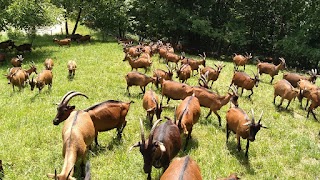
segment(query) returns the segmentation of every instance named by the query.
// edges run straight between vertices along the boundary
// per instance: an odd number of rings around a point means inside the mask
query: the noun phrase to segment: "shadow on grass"
[[[249,155],[248,159],[246,156],[245,158],[245,154],[244,150],[241,150],[240,153],[237,149],[237,144],[233,141],[228,141],[226,144],[227,147],[230,153],[235,157],[236,157],[240,164],[244,166],[249,174],[254,175],[255,173],[254,169],[252,169],[252,166],[251,168],[249,157],[250,159],[250,152],[248,152],[248,157]]]
[[[189,154],[190,152],[190,150],[194,149],[198,149],[198,144],[199,146],[198,142],[199,143],[197,139],[193,138],[189,139],[188,145],[184,151],[184,149],[186,141],[186,138],[187,136],[182,135],[181,140],[182,140],[181,151],[179,153],[179,157],[185,156]]]
[[[291,108],[290,110],[290,105],[287,110],[285,107],[274,104],[275,111],[285,113],[292,116],[293,118],[294,116],[294,112]]]

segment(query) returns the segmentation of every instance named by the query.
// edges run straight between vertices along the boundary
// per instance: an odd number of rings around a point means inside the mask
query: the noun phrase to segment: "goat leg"
[[[284,100],[284,98],[281,98],[281,101],[279,105],[277,106],[280,107],[281,106]]]
[[[306,102],[305,110],[306,110],[309,103],[309,99],[308,98]],[[301,104],[303,104],[301,103]],[[301,106],[302,106],[302,105]]]
[[[127,86],[127,91],[129,95],[130,97],[131,95],[129,91],[129,86]]]
[[[226,124],[226,144],[228,141],[228,139],[231,131],[229,129],[228,124]]]
[[[251,88],[251,94],[247,97],[250,99],[251,99],[251,95],[253,95],[253,90]]]
[[[241,146],[240,139],[240,135],[237,134],[237,147],[238,151],[241,151]]]
[[[249,144],[249,140],[247,140],[246,150],[245,155],[246,158],[248,158],[248,154]]]
[[[187,136],[185,145],[184,150],[185,151],[187,147],[188,143],[191,138],[192,126],[190,130],[191,131],[189,131]]]
[[[291,101],[292,100],[288,101],[288,103],[286,107],[286,109],[287,109],[289,105],[291,102]]]
[[[274,77],[272,77],[270,83],[271,85],[274,79]]]
[[[95,138],[95,143],[97,147],[100,146],[98,142],[98,133]]]
[[[211,115],[212,111],[213,110],[209,110],[209,112],[207,116],[206,115],[206,119]]]
[[[218,118],[219,124],[220,128],[221,126],[221,118],[219,114],[218,115],[217,111],[214,111],[214,112]]]

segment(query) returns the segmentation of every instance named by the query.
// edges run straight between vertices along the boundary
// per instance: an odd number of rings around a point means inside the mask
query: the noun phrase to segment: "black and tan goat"
[[[274,78],[275,75],[278,75],[279,70],[281,70],[285,68],[286,68],[286,66],[285,59],[283,58],[279,58],[281,62],[277,66],[273,64],[269,63],[261,62],[260,61],[257,65],[258,72],[261,76],[263,73],[268,74],[271,76],[271,82],[270,80],[271,85]]]
[[[217,80],[219,76],[221,71],[226,65],[225,65],[221,62],[217,64],[214,64],[214,66],[218,69],[214,69],[211,67],[207,66],[202,69],[201,69],[200,73],[202,74],[200,75],[206,75],[204,74],[208,73],[207,78],[207,82],[211,81],[211,86],[210,84],[209,88],[213,88],[212,87],[213,82]]]
[[[154,115],[155,113],[158,120],[159,119],[161,118],[162,108],[162,101],[159,105],[159,99],[157,95],[154,91],[150,90],[148,91],[146,91],[143,97],[143,107],[147,112],[147,118],[150,122],[151,127],[153,123],[152,123]]]
[[[201,87],[194,87],[194,92],[199,101],[201,106],[204,107],[210,108],[210,110],[207,116],[205,117],[208,118],[211,114],[213,111],[218,118],[219,126],[221,126],[221,118],[219,114],[218,115],[218,110],[219,110],[230,101],[237,106],[238,106],[238,95],[236,90],[235,87],[228,88],[232,90],[232,92],[228,92],[227,95],[223,96],[220,95],[205,88]]]
[[[51,70],[44,70],[37,76],[38,77],[34,80],[33,76],[32,79],[29,83],[32,91],[33,91],[35,86],[39,89],[39,93],[40,93],[42,89],[43,89],[45,85],[49,85],[48,86],[49,91],[52,87],[53,75]]]
[[[44,63],[45,69],[50,70],[52,70],[54,65],[54,61],[50,58],[47,58]]]
[[[177,76],[177,77],[181,83],[185,83],[191,76],[192,70],[191,66],[188,64],[183,64],[181,67],[176,70]]]
[[[283,79],[274,84],[274,98],[273,103],[275,104],[276,97],[279,96],[281,97],[281,101],[279,105],[277,106],[279,107],[281,106],[285,98],[286,99],[288,100],[288,105],[287,103],[286,110],[291,102],[291,100],[296,98],[299,94],[299,90],[294,88],[287,80]]]
[[[167,98],[167,104],[169,103],[170,99],[176,100],[180,100],[184,99],[188,96],[191,96],[193,93],[193,87],[190,86],[186,84],[178,82],[166,80],[161,79],[162,89],[162,96],[166,96]]]
[[[185,59],[181,60],[181,65],[184,64],[189,64],[192,70],[192,74],[195,75],[197,75],[193,73],[195,69],[196,70],[198,75],[200,65],[203,65],[201,66],[206,67],[206,55],[204,51],[202,56],[200,53],[199,56],[203,59],[201,60],[196,60],[188,58],[183,58]]]
[[[283,78],[284,79],[285,79],[289,82],[290,82],[292,86],[296,88],[297,86],[298,88],[298,82],[301,80],[307,80],[314,84],[315,84],[318,74],[317,76],[317,69],[312,69],[312,70],[308,72],[310,76],[308,77],[295,73],[284,73]]]
[[[233,60],[234,64],[234,69],[237,70],[238,70],[239,65],[240,66],[244,66],[244,70],[245,70],[245,66],[250,59],[252,58],[251,53],[249,55],[247,52],[245,56],[238,54],[234,54]]]
[[[47,176],[50,178],[62,180],[69,179],[73,179],[74,169],[75,164],[80,161],[82,176],[84,176],[85,168],[84,170],[85,164],[87,151],[89,147],[92,143],[97,133],[93,122],[88,112],[83,111],[79,110],[80,111],[74,111],[74,105],[73,108],[67,108],[67,104],[70,99],[75,96],[80,95],[86,97],[86,95],[78,92],[72,92],[66,94],[63,98],[61,103],[58,106],[58,112],[59,116],[60,114],[59,110],[64,112],[60,118],[64,118],[63,121],[65,121],[62,132],[63,146],[63,151],[64,162],[63,167],[60,174],[56,175],[57,174],[48,174]],[[53,124],[57,125],[55,122],[56,118]],[[66,113],[68,114],[66,117]]]
[[[70,60],[69,62],[68,60],[67,66],[69,77],[74,77],[75,76],[75,72],[77,68],[77,65],[75,61],[74,60]]]
[[[131,67],[131,70],[136,69],[137,72],[138,68],[141,68],[145,69],[145,73],[146,73],[148,68],[152,65],[152,62],[149,55],[149,58],[140,58],[140,57],[136,59],[134,59],[128,54],[126,54],[126,56],[124,60],[122,61],[128,60]]]
[[[157,78],[156,79],[155,85],[157,89],[159,87],[160,79],[168,80],[172,80],[173,73],[172,71],[172,67],[169,67],[167,64],[166,66],[168,70],[169,71],[165,71],[161,69],[157,69],[153,71],[153,77]]]
[[[178,106],[175,112],[175,118],[176,116],[175,122],[178,126],[180,130],[180,132],[187,136],[186,141],[184,148],[184,150],[186,150],[188,143],[188,142],[191,138],[192,128],[193,130],[193,125],[197,123],[199,119],[201,113],[200,104],[198,98],[197,98],[194,93],[192,96],[189,96],[184,99]]]
[[[240,108],[236,107],[232,107],[227,111],[226,118],[226,144],[227,142],[231,131],[235,133],[237,138],[237,148],[239,152],[241,149],[240,138],[247,139],[247,142],[245,156],[248,157],[249,141],[253,142],[254,140],[255,142],[255,137],[258,132],[261,128],[267,128],[261,124],[261,120],[263,113],[263,111],[261,114],[258,123],[255,123],[254,114],[253,110],[251,108],[252,116],[251,121],[249,118],[247,114]]]
[[[141,141],[133,145],[130,150],[134,147],[140,147],[140,153],[142,154],[144,161],[144,172],[148,174],[148,180],[151,180],[151,176],[152,166],[156,168],[160,168],[162,167],[164,171],[168,168],[171,160],[177,155],[181,148],[181,139],[178,127],[170,120],[168,120],[164,123],[158,126],[156,125],[161,121],[160,119],[155,122],[150,132],[149,137],[146,141],[145,139],[143,126],[142,121],[140,118],[141,137]]]
[[[259,74],[254,74],[254,76],[253,78],[249,76],[249,75],[244,72],[238,72],[236,71],[233,76],[230,86],[234,85],[238,88],[240,87],[242,88],[241,93],[242,96],[243,92],[244,89],[252,91],[250,92],[252,93],[248,96],[249,100],[250,98],[253,93],[253,89],[255,85],[257,88],[260,80],[259,78]]]
[[[16,55],[18,56],[11,59],[11,63],[13,66],[14,67],[21,67],[22,63],[24,59],[22,56],[23,55]]]
[[[163,174],[160,179],[161,180],[202,180],[201,172],[199,167],[197,163],[188,155],[181,158],[176,158],[172,161],[167,169]]]
[[[108,100],[94,105],[88,108],[83,110],[84,112],[88,112],[94,125],[96,131],[95,140],[96,145],[98,145],[98,132],[102,132],[111,130],[117,128],[118,137],[121,138],[122,134],[127,122],[125,119],[130,107],[130,105],[134,101],[126,102],[112,100]],[[78,92],[70,91],[62,99],[62,100],[58,106],[57,110],[57,114],[53,121],[53,125],[57,125],[65,120],[69,116],[71,112],[75,110],[75,106],[67,105],[71,98]]]
[[[140,90],[141,88],[143,95],[145,92],[145,88],[150,82],[154,83],[156,82],[156,78],[147,76],[147,75],[137,72],[129,72],[125,77],[127,84],[127,91],[130,97],[130,95],[131,95],[129,91],[129,87],[134,86],[140,86]]]

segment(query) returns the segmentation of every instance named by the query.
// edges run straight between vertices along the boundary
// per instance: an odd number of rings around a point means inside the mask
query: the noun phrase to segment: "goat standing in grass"
[[[301,80],[306,80],[312,83],[313,84],[315,84],[316,80],[318,76],[317,73],[317,69],[312,69],[312,70],[308,72],[310,76],[308,77],[295,73],[290,73],[288,72],[283,74],[283,79],[285,79],[289,82],[290,82],[291,85],[296,88],[298,87],[298,82]]]
[[[237,54],[234,54],[233,60],[234,64],[234,69],[237,70],[238,70],[239,65],[240,66],[244,66],[244,70],[245,70],[245,66],[250,59],[252,58],[251,53],[249,55],[247,52],[245,56]]]
[[[166,66],[168,70],[169,71],[165,71],[161,69],[157,69],[153,71],[153,77],[157,79],[156,80],[155,84],[157,89],[158,89],[160,81],[160,79],[168,80],[172,80],[173,73],[172,69],[173,71],[173,68],[168,66],[167,64]]]
[[[140,86],[140,90],[141,88],[143,95],[145,92],[145,88],[150,82],[155,83],[156,79],[157,78],[147,76],[147,75],[137,72],[136,72],[132,71],[134,72],[129,72],[125,77],[127,84],[127,91],[130,97],[130,94],[129,87],[134,86]]]
[[[242,96],[243,92],[244,89],[252,91],[250,92],[252,93],[248,96],[249,100],[250,98],[253,93],[253,88],[254,86],[258,87],[259,81],[260,81],[259,76],[258,74],[254,74],[254,76],[253,78],[249,76],[249,75],[244,72],[235,72],[232,79],[230,86],[230,87],[234,84],[237,88],[241,87],[242,88],[241,93]]]
[[[166,96],[167,98],[167,104],[169,103],[170,99],[177,100],[185,99],[187,96],[191,96],[193,93],[193,87],[189,86],[189,85],[178,82],[166,80],[161,79],[160,81],[162,85],[162,96]]]
[[[146,91],[143,97],[143,107],[147,112],[147,118],[150,122],[151,127],[153,123],[152,123],[154,115],[155,113],[157,118],[158,119],[162,118],[160,117],[162,112],[162,101],[159,106],[159,99],[157,95],[154,91],[150,90],[148,91]]]
[[[285,68],[286,68],[286,66],[285,59],[283,58],[278,58],[281,60],[280,64],[276,66],[276,65],[269,63],[261,62],[260,61],[257,65],[258,72],[261,76],[263,73],[268,74],[272,77],[271,78],[270,84],[272,84],[275,75],[278,75],[279,70],[281,70]]]
[[[319,88],[317,85],[313,84],[309,81],[307,80],[303,80],[303,79],[301,80],[297,83],[300,90],[299,97],[298,95],[299,99],[301,108],[302,106],[302,101],[304,97],[307,99],[306,106],[305,105],[305,110],[306,110],[310,100],[311,100],[311,95],[310,97],[311,93],[310,92],[320,89]]]
[[[74,77],[75,76],[75,72],[77,68],[77,65],[75,61],[73,60],[69,60],[71,61],[68,61],[67,65],[69,77]]]
[[[282,104],[284,99],[287,99],[288,101],[288,105],[287,103],[286,109],[288,108],[289,104],[290,104],[292,99],[294,99],[298,96],[299,92],[299,90],[294,88],[287,80],[283,79],[274,84],[274,98],[273,103],[275,104],[276,97],[279,96],[281,97],[281,101],[279,105],[278,106],[279,108]]]
[[[45,69],[50,70],[52,70],[54,65],[54,63],[52,59],[51,58],[47,58],[44,63]]]
[[[204,74],[208,73],[207,78],[208,84],[209,82],[210,81],[211,81],[211,85],[207,87],[212,88],[212,86],[213,82],[217,80],[219,76],[221,71],[225,66],[221,61],[220,63],[216,64],[213,65],[218,69],[214,69],[211,67],[207,66],[200,70],[201,74],[202,75],[206,75]]]

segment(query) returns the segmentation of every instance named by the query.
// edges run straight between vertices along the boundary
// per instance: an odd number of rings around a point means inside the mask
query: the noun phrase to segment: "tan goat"
[[[191,66],[188,64],[183,64],[181,67],[176,70],[177,76],[177,77],[181,83],[185,83],[191,76],[192,70]]]
[[[184,64],[189,64],[191,66],[192,72],[193,75],[197,75],[193,73],[195,69],[196,70],[198,75],[199,71],[199,68],[201,64],[204,67],[206,67],[206,55],[204,51],[202,56],[200,53],[199,56],[203,59],[201,60],[197,60],[186,58],[185,57],[182,61],[181,59],[181,65]]]
[[[245,56],[236,54],[235,53],[233,59],[234,65],[234,69],[237,70],[238,70],[239,65],[240,66],[244,66],[244,70],[245,70],[245,66],[250,59],[252,58],[251,53],[249,55],[247,52]]]
[[[73,60],[69,60],[71,61],[68,61],[67,65],[69,77],[74,77],[75,76],[75,72],[77,68],[77,65],[75,61]]]
[[[155,81],[156,88],[158,88],[160,81],[160,79],[168,80],[172,80],[173,73],[172,68],[173,67],[169,67],[167,64],[166,66],[168,70],[169,71],[165,71],[161,69],[157,69],[153,71],[153,77],[157,78],[156,79],[156,83]]]
[[[300,105],[302,108],[302,101],[304,97],[307,99],[306,105],[305,108],[306,109],[308,105],[310,100],[311,100],[310,92],[316,90],[317,90],[320,88],[316,85],[311,83],[310,81],[306,80],[301,80],[297,83],[300,90],[299,97]]]
[[[230,86],[231,88],[231,85],[235,85],[238,89],[240,87],[242,88],[241,93],[242,96],[243,92],[244,89],[252,91],[250,92],[252,93],[248,96],[249,100],[250,98],[253,93],[253,87],[256,86],[257,88],[260,80],[259,78],[259,74],[254,74],[254,76],[253,78],[249,76],[249,75],[244,72],[238,72],[236,71],[233,76]]]
[[[280,64],[276,66],[276,65],[269,63],[259,62],[257,65],[258,71],[261,76],[263,73],[268,74],[271,76],[271,82],[270,80],[271,85],[274,78],[275,75],[278,75],[279,70],[281,70],[285,68],[286,68],[286,66],[285,59],[283,58],[278,58],[281,60]]]
[[[33,77],[32,76],[32,80],[29,82],[32,92],[35,86],[39,89],[39,93],[40,93],[42,89],[43,89],[45,85],[48,85],[48,89],[51,89],[52,87],[52,85],[53,75],[51,70],[43,70],[37,77],[35,81]]]
[[[21,67],[22,63],[24,59],[22,56],[23,55],[16,55],[18,56],[11,59],[11,64],[15,67]]]
[[[16,69],[16,71],[12,73],[8,73],[10,74],[6,75],[7,79],[11,82],[9,83],[12,84],[13,92],[16,85],[19,89],[20,92],[21,88],[24,88],[25,87],[26,75],[25,71],[21,69]]]
[[[143,95],[145,92],[145,88],[150,82],[155,83],[156,79],[157,78],[147,76],[147,75],[137,72],[129,72],[125,77],[127,84],[127,91],[130,97],[130,95],[131,95],[129,91],[129,87],[134,86],[140,86],[140,90],[141,88]]]
[[[307,77],[306,76],[295,73],[290,73],[288,72],[283,74],[283,79],[285,79],[289,82],[290,82],[292,86],[296,88],[297,86],[298,88],[298,82],[301,80],[307,80],[314,84],[316,80],[318,75],[317,74],[317,69],[311,69],[313,70],[309,71],[309,75],[311,76]]]
[[[313,111],[315,109],[319,106],[320,106],[320,90],[318,89],[314,90],[306,90],[306,94],[307,92],[308,94],[309,99],[310,97],[311,103],[308,109],[307,118],[309,118],[309,113],[311,112],[314,118],[314,119],[318,121],[318,120],[315,115]]]
[[[176,64],[176,68],[177,66],[179,61],[185,58],[184,55],[183,51],[180,56],[174,53],[168,52],[167,50],[166,57],[166,62],[168,65],[168,62],[171,62]]]
[[[54,61],[50,58],[47,58],[44,63],[45,69],[50,70],[52,70],[54,65]]]
[[[275,105],[275,100],[277,96],[279,96],[281,97],[281,101],[279,105],[278,106],[279,108],[282,104],[284,99],[287,99],[288,101],[288,105],[287,103],[286,109],[287,109],[292,99],[294,99],[298,96],[299,92],[299,90],[294,88],[293,87],[287,80],[283,79],[281,80],[278,81],[278,82],[274,84],[274,98],[273,102]]]
[[[131,67],[131,70],[136,69],[136,72],[138,68],[143,68],[145,69],[145,73],[147,72],[148,66],[149,68],[152,64],[152,62],[149,55],[149,58],[140,58],[134,59],[128,54],[126,54],[126,56],[124,60],[122,61],[128,60]]]
[[[70,48],[71,44],[71,39],[70,38],[66,38],[61,40],[59,40],[56,38],[54,38],[53,41],[54,42],[58,44],[60,46],[64,46],[68,45]]]

